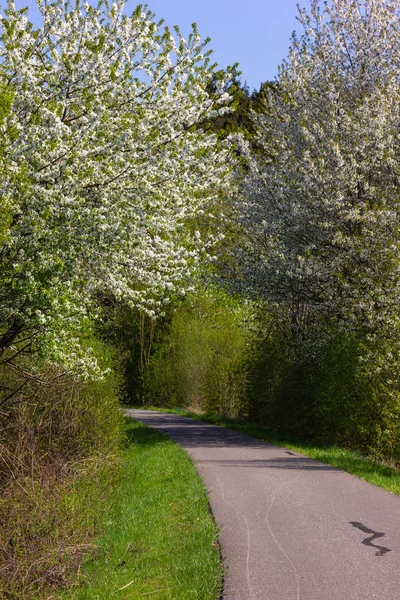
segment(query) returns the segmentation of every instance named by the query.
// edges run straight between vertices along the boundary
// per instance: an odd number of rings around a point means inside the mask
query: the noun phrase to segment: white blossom
[[[400,269],[399,227],[400,219],[400,4],[399,0],[333,0],[329,3],[313,0],[310,13],[302,9],[298,15],[305,32],[299,39],[295,34],[288,59],[282,64],[278,79],[266,89],[264,111],[254,117],[260,132],[257,142],[261,150],[246,181],[244,202],[238,202],[240,217],[247,236],[247,287],[279,307],[287,306],[292,315],[294,327],[306,331],[311,319],[335,320],[355,330],[378,333],[381,340],[388,339],[393,347],[399,341]]]
[[[8,212],[6,233],[0,236],[1,285],[0,300],[0,345],[3,349],[20,331],[33,331],[59,360],[69,362],[73,353],[68,351],[68,333],[78,328],[91,310],[93,290],[107,290],[154,315],[162,309],[163,301],[187,285],[203,254],[214,242],[212,237],[204,239],[185,225],[211,208],[216,198],[230,188],[233,158],[229,144],[221,144],[215,135],[206,135],[197,125],[209,117],[216,104],[206,90],[213,72],[207,65],[208,54],[195,28],[187,40],[158,26],[151,12],[139,6],[130,17],[124,14],[124,1],[102,2],[96,7],[87,3],[37,0],[44,24],[38,30],[29,24],[24,11],[17,11],[10,0],[0,23],[0,89],[12,92],[12,103],[3,124],[1,199]],[[221,111],[229,98],[221,92]]]

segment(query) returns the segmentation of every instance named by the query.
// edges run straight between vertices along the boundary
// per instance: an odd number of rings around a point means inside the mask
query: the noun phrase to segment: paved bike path
[[[127,409],[128,415],[166,433],[189,453],[209,492],[210,504],[220,531],[219,537],[227,569],[223,596],[225,600],[400,600],[400,498],[344,472],[299,454],[232,431],[179,416],[157,412]]]

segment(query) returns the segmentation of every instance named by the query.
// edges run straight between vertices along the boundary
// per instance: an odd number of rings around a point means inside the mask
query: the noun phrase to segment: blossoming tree
[[[400,129],[400,0],[333,0],[329,3],[313,0],[310,13],[300,10],[299,17],[305,33],[299,38],[294,36],[289,58],[283,64],[276,82],[266,89],[264,111],[256,117],[259,129],[259,143],[262,148],[245,186],[247,200],[240,208],[242,221],[248,236],[251,259],[249,266],[249,285],[269,301],[289,308],[294,334],[305,335],[311,323],[322,317],[323,322],[345,323],[347,327],[391,340],[391,348],[396,347],[399,337],[400,263],[399,259],[400,177],[399,133]]]
[[[3,351],[19,340],[39,339],[43,349],[58,362],[74,365],[79,359],[72,338],[92,309],[92,291],[105,289],[155,315],[165,299],[178,288],[184,288],[205,249],[214,243],[212,237],[205,238],[196,230],[195,219],[211,209],[216,198],[231,186],[231,155],[229,141],[220,142],[215,135],[207,135],[197,124],[224,111],[229,100],[222,79],[211,99],[207,90],[214,68],[194,25],[187,42],[176,27],[174,34],[140,5],[131,16],[124,15],[124,1],[102,2],[96,7],[80,1],[71,6],[68,2],[37,0],[43,22],[37,29],[28,21],[27,10],[17,10],[11,0],[1,16],[0,59],[1,92],[6,100],[0,117],[2,176],[1,180],[0,297],[0,347]]]

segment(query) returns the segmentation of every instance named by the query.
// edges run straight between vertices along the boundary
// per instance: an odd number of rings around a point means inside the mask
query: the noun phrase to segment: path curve
[[[220,541],[227,568],[224,591],[224,600],[400,600],[400,498],[344,472],[294,452],[270,445],[255,438],[177,415],[141,410],[127,409],[127,414],[149,426],[165,432],[189,453],[208,490],[211,507],[220,531]]]

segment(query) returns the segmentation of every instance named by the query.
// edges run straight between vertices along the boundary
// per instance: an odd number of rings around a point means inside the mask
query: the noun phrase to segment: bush
[[[390,374],[384,369],[377,369],[371,363],[371,344],[361,336],[340,332],[332,332],[327,349],[321,362],[318,375],[318,387],[316,391],[319,428],[319,435],[327,441],[331,441],[343,446],[359,450],[365,454],[379,458],[400,458],[400,395],[396,387],[388,381]],[[375,345],[373,352],[384,356],[384,348],[379,348]]]
[[[400,460],[400,395],[388,372],[383,367],[378,369],[371,365],[371,354],[384,356],[385,348],[373,347],[362,335],[334,329],[328,332],[314,331],[306,340],[291,340],[290,331],[272,321],[268,337],[253,348],[248,390],[250,419],[297,437],[354,449],[374,458]]]
[[[37,461],[34,474],[20,475],[3,490],[0,506],[0,597],[7,600],[47,598],[51,590],[67,586],[76,578],[75,574],[85,555],[97,550],[90,542],[97,529],[97,523],[118,473],[118,462],[116,457],[97,457],[68,465],[59,463]]]
[[[242,416],[247,413],[246,390],[247,375],[246,366],[252,335],[249,325],[251,318],[251,307],[221,291],[211,291],[199,290],[178,308],[173,315],[169,331],[162,341],[157,344],[155,352],[151,358],[146,376],[145,395],[146,401],[165,406],[184,406],[196,410],[213,411],[230,416]]]
[[[90,344],[94,349],[102,369],[109,369],[102,380],[85,382],[51,365],[21,356],[11,366],[3,361],[0,374],[4,400],[10,389],[18,390],[21,381],[25,376],[26,382],[22,389],[6,402],[2,408],[5,426],[0,433],[0,596],[6,599],[27,598],[40,598],[47,588],[66,584],[86,552],[91,550],[90,540],[95,531],[97,521],[118,473],[119,456],[123,437],[123,421],[118,398],[121,380],[116,369],[114,356],[104,344],[92,339]]]

